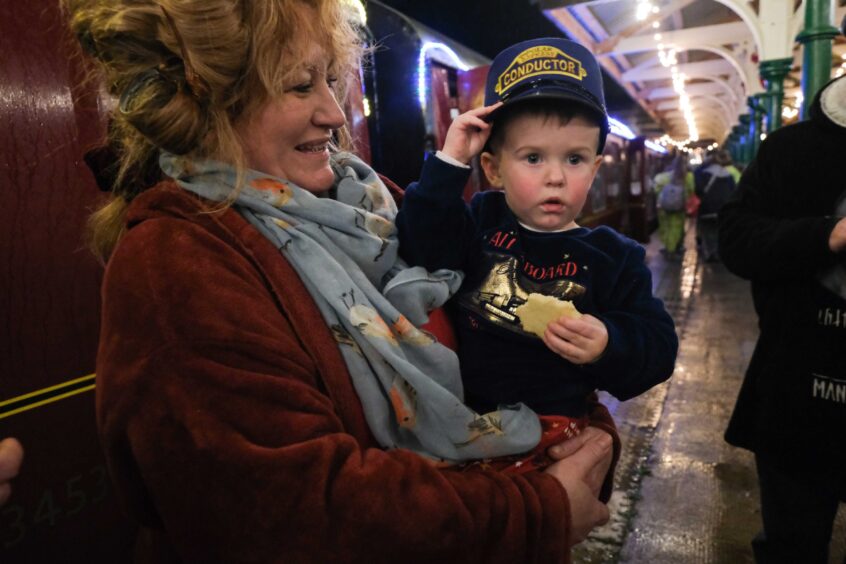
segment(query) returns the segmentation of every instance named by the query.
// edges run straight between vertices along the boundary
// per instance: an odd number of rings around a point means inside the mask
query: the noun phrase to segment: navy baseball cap
[[[581,44],[562,38],[539,38],[518,43],[502,51],[495,57],[490,67],[485,90],[485,106],[501,101],[504,105],[487,116],[488,121],[494,121],[496,114],[504,108],[521,101],[544,98],[551,99],[564,99],[579,103],[597,115],[600,121],[600,137],[598,153],[602,153],[609,128],[600,68],[593,54]]]

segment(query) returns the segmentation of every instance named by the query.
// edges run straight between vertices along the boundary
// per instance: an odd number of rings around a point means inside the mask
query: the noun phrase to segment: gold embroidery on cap
[[[520,53],[498,77],[495,92],[501,96],[507,90],[525,79],[543,74],[556,74],[571,77],[581,81],[587,75],[587,71],[582,67],[581,61],[570,56],[558,49],[550,46],[535,46]]]

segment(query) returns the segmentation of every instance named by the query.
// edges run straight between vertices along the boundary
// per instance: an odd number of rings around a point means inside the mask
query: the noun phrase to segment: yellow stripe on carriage
[[[51,386],[1,401],[0,402],[0,412],[4,406],[17,403],[29,399],[33,399],[34,401],[0,414],[0,419],[48,404],[82,393],[95,389],[96,384],[93,382],[97,374],[92,374],[78,378],[59,384]],[[39,401],[37,398],[41,396],[77,385],[87,381],[92,381],[90,385],[71,390]]]

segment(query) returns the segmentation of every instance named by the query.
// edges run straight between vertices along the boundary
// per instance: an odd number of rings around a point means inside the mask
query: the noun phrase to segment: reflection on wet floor
[[[729,564],[753,562],[750,541],[760,526],[754,463],[751,453],[729,446],[722,437],[758,334],[748,283],[733,276],[719,263],[700,264],[694,249],[693,232],[689,229],[682,261],[668,261],[658,252],[659,246],[655,240],[647,247],[647,260],[653,272],[653,287],[675,320],[681,343],[675,374],[669,381],[632,400],[622,403],[603,393],[602,398],[616,419],[623,443],[623,451],[616,478],[616,488],[610,504],[612,520],[574,550],[574,563],[600,563],[617,562],[691,564],[708,563]],[[830,562],[846,562],[846,506],[840,506]]]

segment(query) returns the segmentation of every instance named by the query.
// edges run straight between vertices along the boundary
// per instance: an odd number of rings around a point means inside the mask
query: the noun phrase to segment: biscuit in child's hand
[[[526,303],[516,308],[515,312],[519,318],[524,330],[542,337],[548,324],[552,321],[556,320],[563,316],[571,318],[578,318],[582,315],[575,307],[571,301],[560,300],[554,297],[531,292]]]

